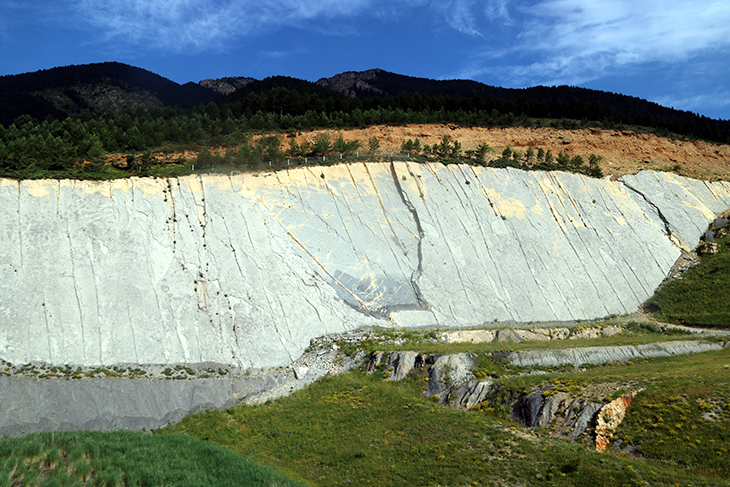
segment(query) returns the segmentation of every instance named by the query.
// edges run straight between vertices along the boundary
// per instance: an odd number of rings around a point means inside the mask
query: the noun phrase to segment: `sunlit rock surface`
[[[470,326],[497,321],[523,322],[587,319],[633,311],[653,293],[685,246],[693,247],[713,216],[730,207],[730,184],[704,183],[665,173],[645,172],[616,181],[597,180],[574,174],[491,169],[459,165],[384,163],[299,168],[275,173],[104,181],[0,181],[0,358],[13,363],[41,361],[53,364],[174,363],[216,362],[254,368],[286,365],[301,354],[313,337],[365,326]]]

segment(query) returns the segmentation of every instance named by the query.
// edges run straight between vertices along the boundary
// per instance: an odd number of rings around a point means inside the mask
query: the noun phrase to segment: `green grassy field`
[[[209,442],[200,441],[188,435],[154,435],[138,432],[116,431],[107,433],[93,432],[68,432],[38,433],[19,438],[6,438],[0,441],[0,486],[40,486],[44,487],[87,486],[117,487],[122,486],[220,486],[293,487],[301,485],[271,468],[262,466]]]
[[[498,403],[470,411],[451,409],[423,396],[425,377],[422,369],[400,382],[383,381],[383,374],[366,375],[362,370],[327,378],[291,396],[261,405],[239,405],[220,411],[209,411],[189,416],[180,423],[150,434],[125,432],[98,433],[84,432],[44,433],[0,440],[0,487],[10,486],[279,485],[297,485],[291,478],[311,486],[366,485],[466,486],[471,485],[580,485],[611,486],[730,485],[730,434],[730,349],[716,352],[643,361],[529,375],[495,362],[482,351],[475,372],[492,377],[503,392],[522,393],[547,384],[576,395],[591,385],[608,383],[625,385],[618,391],[646,387],[635,399],[625,420],[615,433],[615,440],[638,447],[638,456],[610,451],[599,455],[587,438],[576,442],[556,438],[548,428],[527,429],[511,419]],[[636,326],[626,340],[667,339],[649,327]],[[414,334],[412,340],[428,342],[430,336]],[[613,397],[608,394],[598,401],[608,402]]]

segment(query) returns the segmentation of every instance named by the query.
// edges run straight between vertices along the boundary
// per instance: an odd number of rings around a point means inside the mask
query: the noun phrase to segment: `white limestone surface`
[[[340,296],[356,307],[389,318],[394,324],[404,326],[427,325],[465,326],[494,321],[542,321],[588,319],[633,311],[650,296],[680,254],[679,240],[696,240],[701,231],[728,200],[730,189],[722,183],[707,184],[663,173],[639,174],[631,185],[566,173],[529,172],[456,165],[397,163],[305,168],[272,176],[256,193],[308,256],[327,274]],[[686,193],[691,194],[698,211],[685,211]],[[667,204],[663,201],[672,190],[677,192]],[[679,238],[670,238],[669,230],[679,233]],[[658,206],[651,203],[652,199],[661,200]]]
[[[3,181],[0,190],[0,233],[3,243],[0,253],[0,358],[13,363],[39,362],[80,364],[214,362],[250,367],[281,366],[300,355],[312,337],[372,324],[374,320],[343,303],[313,267],[292,250],[292,242],[283,229],[241,183],[243,179],[209,176],[174,179],[129,179],[106,182],[74,181]]]
[[[460,165],[385,163],[300,168],[274,173],[106,181],[0,181],[0,358],[13,363],[40,361],[54,364],[175,363],[215,362],[255,368],[288,365],[304,351],[313,337],[371,325],[473,326],[497,320],[519,322],[588,319],[633,311],[653,293],[679,255],[679,241],[691,246],[716,214],[730,207],[730,186],[725,183],[701,183],[667,173],[641,173],[618,181],[598,180],[574,174],[502,170]]]
[[[707,230],[707,222],[712,220],[720,213],[730,208],[730,183],[722,181],[718,182],[710,182],[688,179],[671,173],[663,172],[644,171],[635,175],[628,175],[621,178],[622,182],[633,191],[638,191],[643,198],[656,209],[662,213],[662,217],[666,219],[669,231],[676,236],[685,247],[692,249],[698,245],[700,236]]]

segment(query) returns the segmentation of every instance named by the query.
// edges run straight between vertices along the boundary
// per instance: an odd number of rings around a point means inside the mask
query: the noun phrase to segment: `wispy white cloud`
[[[431,19],[423,24],[425,30],[436,29],[445,39],[450,29],[465,37],[452,41],[455,46],[463,40],[463,51],[471,50],[472,54],[460,70],[450,73],[445,77],[488,79],[499,85],[528,86],[538,84],[585,84],[593,80],[650,65],[667,65],[683,63],[716,50],[730,49],[730,3],[725,0],[690,2],[683,0],[248,0],[117,0],[110,2],[95,0],[60,0],[59,5],[72,6],[78,25],[92,26],[89,42],[107,41],[104,45],[122,50],[151,50],[178,52],[224,50],[242,39],[268,33],[282,27],[291,27],[323,34],[356,37],[360,28],[363,35],[395,27],[394,21],[407,21],[416,10],[420,19]],[[725,60],[724,73],[730,75],[730,68]]]
[[[474,13],[479,11],[479,5],[484,2],[477,0],[455,0],[441,1],[435,0],[432,5],[443,17],[452,28],[462,33],[474,36],[481,36],[479,22],[481,19]]]
[[[484,8],[484,12],[488,18],[494,21],[498,20],[511,22],[511,18],[508,11],[508,0],[487,0],[486,4]]]
[[[287,25],[300,26],[307,22],[356,15],[371,4],[373,0],[162,0],[117,0],[113,2],[100,2],[96,0],[71,0],[79,21],[93,25],[106,40],[117,42],[125,45],[164,49],[204,49],[220,47],[232,39],[264,33],[269,29]]]
[[[219,48],[233,40],[266,33],[283,26],[317,29],[334,19],[358,22],[367,30],[366,18],[382,23],[409,18],[415,8],[431,17],[435,26],[448,26],[461,33],[478,38],[483,37],[485,24],[497,19],[501,22],[509,22],[508,0],[198,0],[116,0],[112,2],[101,2],[97,0],[64,0],[76,13],[78,25],[91,25],[102,39],[123,46],[181,50]],[[330,32],[335,36],[338,30],[330,28]]]
[[[671,63],[684,61],[704,51],[729,47],[728,26],[730,22],[730,3],[724,1],[688,2],[684,0],[611,0],[541,0],[531,4],[520,3],[517,8],[530,27],[519,34],[512,48],[512,54],[539,56],[539,60],[528,64],[515,63],[509,66],[512,75],[530,82],[541,80],[570,83],[580,83],[606,74],[610,71],[645,63]]]

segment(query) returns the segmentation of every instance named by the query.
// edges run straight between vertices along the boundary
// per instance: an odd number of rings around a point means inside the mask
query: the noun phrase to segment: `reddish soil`
[[[341,133],[345,141],[358,140],[365,151],[368,146],[367,141],[376,135],[380,144],[380,152],[398,152],[403,142],[409,139],[420,139],[421,144],[434,145],[446,135],[451,142],[458,140],[462,145],[464,150],[473,149],[480,143],[487,143],[494,151],[490,157],[497,158],[506,146],[524,152],[528,148],[550,150],[555,156],[561,151],[571,156],[595,154],[603,157],[600,165],[604,174],[618,176],[646,169],[661,170],[670,170],[689,177],[707,180],[730,179],[730,146],[697,141],[690,142],[631,132],[593,129],[561,130],[550,128],[495,128],[463,127],[442,124],[438,125],[378,126],[361,129],[337,130],[320,130],[303,133],[296,138],[298,143],[304,142],[305,138],[311,141],[320,133],[327,132],[333,142]],[[283,151],[288,147],[288,139],[284,139],[282,146]]]
[[[458,140],[464,150],[475,149],[480,143],[486,143],[493,151],[487,155],[488,160],[498,158],[506,146],[524,153],[527,148],[550,150],[555,157],[562,151],[570,156],[579,155],[586,159],[589,154],[601,155],[600,167],[605,175],[619,176],[647,169],[667,171],[702,180],[730,180],[730,145],[715,144],[698,141],[684,141],[631,132],[593,129],[561,130],[550,128],[497,128],[463,127],[441,124],[423,125],[375,126],[362,129],[318,130],[298,133],[296,137],[297,143],[312,142],[319,134],[328,133],[332,143],[341,135],[345,141],[361,141],[361,151],[368,151],[368,141],[375,136],[380,144],[379,153],[400,152],[401,144],[409,139],[419,139],[422,146],[440,143],[445,135],[451,143]],[[181,156],[188,160],[197,157],[195,152],[154,154],[159,162],[173,162]],[[108,157],[108,161],[122,166],[126,165],[126,155],[117,155]],[[289,146],[289,139],[286,134],[280,133],[282,141],[281,150],[286,151]],[[227,151],[223,148],[211,148],[212,153],[223,154]]]

